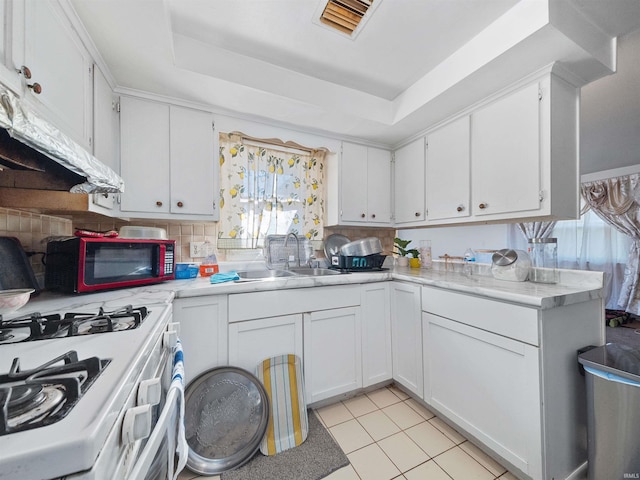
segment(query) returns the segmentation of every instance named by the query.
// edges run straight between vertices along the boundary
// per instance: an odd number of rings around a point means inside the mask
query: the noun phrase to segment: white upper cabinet
[[[94,103],[93,136],[94,142],[93,154],[100,161],[115,171],[120,171],[119,150],[119,117],[117,109],[118,99],[99,67],[94,66]],[[93,204],[111,210],[115,207],[116,194],[110,193],[96,193],[91,196]]]
[[[17,83],[17,78],[12,64],[11,53],[11,43],[12,19],[10,7],[11,3],[7,0],[0,0],[0,76],[3,82],[14,88]]]
[[[378,225],[388,225],[391,220],[391,157],[389,151],[360,145],[343,142],[339,181],[341,194],[340,205],[340,224],[363,223]]]
[[[214,160],[213,118],[212,113],[174,106],[170,106],[170,140],[171,178],[171,213],[178,214],[213,215],[215,210],[214,199],[214,175],[216,170]]]
[[[470,123],[468,115],[457,120],[427,135],[426,182],[427,220],[431,222],[447,219],[468,217],[470,213]]]
[[[121,97],[121,175],[125,182],[125,191],[122,195],[121,209],[123,213],[143,218],[168,218],[217,220],[217,210],[214,200],[216,173],[214,154],[213,119],[211,113],[130,97]]]
[[[472,146],[473,158],[472,167],[473,189],[472,193],[474,212],[478,216],[538,210],[540,206],[541,155],[540,148],[540,116],[541,90],[538,83],[534,83],[487,106],[472,114]]]
[[[479,221],[516,219],[521,218],[577,218],[579,209],[578,122],[579,90],[555,74],[548,73],[507,93],[471,114],[471,141],[472,215]]]
[[[418,224],[425,221],[425,138],[421,137],[395,151],[394,168],[395,225],[409,225]]]
[[[550,219],[573,218],[578,217],[579,199],[578,194],[579,174],[577,150],[578,140],[578,89],[548,70],[529,78],[469,109],[447,123],[426,134],[427,147],[425,176],[419,164],[420,149],[416,141],[395,152],[395,225],[418,226],[512,220],[530,218]],[[426,217],[420,214],[421,195],[426,197]]]
[[[128,97],[121,97],[121,175],[125,182],[125,191],[122,195],[121,210],[125,212],[135,212],[168,214],[170,206],[170,194],[169,105]]]
[[[27,0],[23,2],[13,2],[14,26],[12,41],[12,54],[15,68],[22,71],[23,83],[23,97],[35,108],[38,113],[89,151],[92,151],[93,60],[58,3],[45,0]],[[19,33],[19,18],[24,17],[24,31]]]
[[[119,171],[120,166],[119,155],[119,121],[118,106],[119,98],[113,91],[110,85],[101,70],[96,65],[94,68],[94,103],[93,110],[94,114],[93,129],[94,146],[93,151],[94,156],[103,163],[115,171]]]

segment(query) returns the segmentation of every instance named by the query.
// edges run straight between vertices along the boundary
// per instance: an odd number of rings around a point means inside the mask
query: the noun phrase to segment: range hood
[[[26,105],[8,88],[0,83],[0,127],[5,130],[0,131],[0,170],[0,179],[4,176],[10,176],[16,187],[24,186],[19,183],[29,183],[30,188],[36,188],[54,190],[67,190],[73,193],[113,193],[124,192],[124,183],[121,177],[65,134],[41,118]]]

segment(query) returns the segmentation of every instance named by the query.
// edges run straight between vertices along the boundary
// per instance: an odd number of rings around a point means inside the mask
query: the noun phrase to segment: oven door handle
[[[170,456],[170,465],[173,465],[173,452],[177,452],[179,459],[176,472],[169,470],[169,479],[174,480],[185,465],[188,452],[188,447],[184,433],[183,423],[184,417],[184,393],[181,387],[172,385],[167,394],[165,405],[152,432],[145,446],[129,476],[129,480],[139,480],[144,479],[159,450],[164,437],[168,436],[170,441],[168,445]]]

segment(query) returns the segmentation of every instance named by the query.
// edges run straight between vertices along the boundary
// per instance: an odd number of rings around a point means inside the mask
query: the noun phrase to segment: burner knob
[[[169,331],[174,330],[179,336],[180,330],[180,323],[178,322],[170,322],[167,327],[168,332]]]
[[[138,388],[137,399],[137,405],[149,405],[154,406],[160,403],[161,397],[161,385],[160,378],[153,378],[141,382]]]
[[[177,331],[173,330],[170,330],[163,333],[163,347],[166,348],[172,349],[176,347],[178,339],[178,335]]]
[[[151,405],[147,404],[130,408],[126,412],[123,420],[122,433],[122,440],[124,444],[131,444],[137,441],[148,437],[151,432],[151,422],[152,424]]]

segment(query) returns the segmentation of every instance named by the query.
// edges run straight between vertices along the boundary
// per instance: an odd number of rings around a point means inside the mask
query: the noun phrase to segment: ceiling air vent
[[[374,0],[329,0],[320,17],[321,22],[349,35],[351,35],[356,29],[372,4]]]

